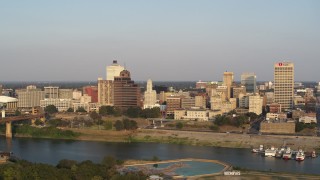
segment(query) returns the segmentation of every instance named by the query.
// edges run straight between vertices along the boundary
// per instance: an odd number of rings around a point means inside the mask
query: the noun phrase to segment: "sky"
[[[16,1],[0,0],[0,81],[46,81],[95,81],[99,77],[106,78],[106,66],[111,65],[113,60],[118,60],[119,64],[124,65],[131,73],[132,79],[138,81],[145,81],[150,78],[155,81],[217,81],[222,80],[222,74],[226,71],[234,72],[235,80],[239,80],[242,72],[252,72],[256,73],[258,81],[273,81],[273,64],[282,61],[292,61],[295,65],[295,81],[320,81],[320,0],[133,0],[67,0],[44,1],[40,0]]]

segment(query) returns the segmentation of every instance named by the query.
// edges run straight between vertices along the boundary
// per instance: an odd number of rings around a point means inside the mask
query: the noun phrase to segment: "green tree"
[[[183,123],[182,122],[178,122],[177,124],[176,122],[176,128],[178,129],[182,129],[183,127]]]
[[[35,124],[36,126],[43,125],[43,123],[40,119],[36,119],[35,122]]]
[[[60,169],[63,168],[67,169],[71,169],[72,167],[73,166],[77,164],[77,161],[65,159],[61,159],[63,160],[60,160],[56,167]]]
[[[115,166],[116,164],[117,166],[117,160],[112,156],[107,156],[105,157],[104,157],[101,164],[107,168],[108,169],[109,169]]]
[[[141,112],[142,111],[140,107],[129,107],[126,112],[126,115],[131,118],[138,118]]]
[[[49,114],[53,114],[58,112],[58,108],[57,110],[56,106],[52,105],[49,105],[45,107],[44,110],[45,112]]]
[[[67,112],[74,112],[74,109],[73,108],[69,108],[68,107]]]
[[[75,111],[78,112],[88,112],[83,108],[85,107],[77,107],[79,108]]]
[[[99,109],[99,114],[103,116],[110,115],[114,115],[115,113],[115,107],[113,106],[101,106]]]
[[[160,115],[160,108],[156,107],[152,108],[151,109],[149,108],[143,109],[140,114],[141,117],[148,118],[156,118],[160,117],[161,113]]]
[[[120,131],[124,129],[124,125],[122,121],[118,120],[117,120],[114,125],[115,129],[118,131]]]

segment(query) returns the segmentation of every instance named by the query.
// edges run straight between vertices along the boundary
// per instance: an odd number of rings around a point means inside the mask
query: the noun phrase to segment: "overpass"
[[[39,119],[37,118],[43,119],[45,118],[45,114],[37,114],[23,115],[19,116],[5,117],[5,114],[3,110],[2,112],[2,117],[0,119],[0,123],[6,123],[6,137],[8,138],[12,138],[12,122],[16,121],[27,120],[32,120],[32,123],[34,123],[35,119]]]

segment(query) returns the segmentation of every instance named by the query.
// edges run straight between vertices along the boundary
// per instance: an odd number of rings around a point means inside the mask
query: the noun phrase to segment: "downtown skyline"
[[[227,71],[234,72],[235,81],[240,81],[241,74],[245,72],[254,72],[257,76],[257,81],[273,81],[273,64],[277,62],[289,61],[295,63],[295,81],[319,81],[317,75],[320,53],[317,49],[320,45],[320,41],[318,17],[320,17],[320,1],[247,1],[243,2],[231,1],[202,1],[198,2],[190,1],[138,1],[134,2],[126,1],[96,1],[92,2],[80,1],[66,1],[45,2],[39,1],[17,2],[0,2],[0,14],[3,18],[0,33],[0,81],[94,81],[99,77],[105,77],[105,67],[111,64],[112,60],[116,60],[130,71],[134,80],[139,81],[145,81],[150,78],[154,81],[221,81],[223,72]]]

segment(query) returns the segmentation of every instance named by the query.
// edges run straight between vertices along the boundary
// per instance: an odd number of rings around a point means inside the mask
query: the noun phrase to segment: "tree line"
[[[118,160],[111,156],[106,156],[108,157],[104,157],[101,163],[95,163],[89,160],[81,162],[76,162],[78,161],[64,159],[59,161],[59,163],[55,166],[46,164],[38,163],[32,163],[25,160],[18,160],[13,163],[7,163],[0,166],[0,175],[1,179],[15,179],[19,180],[26,179],[52,179],[67,180],[71,179],[76,180],[85,180],[89,179],[94,180],[101,180],[106,179],[117,180],[121,179],[140,180],[144,180],[148,177],[141,172],[128,172],[124,174],[120,174],[116,169],[123,164],[124,161]]]

